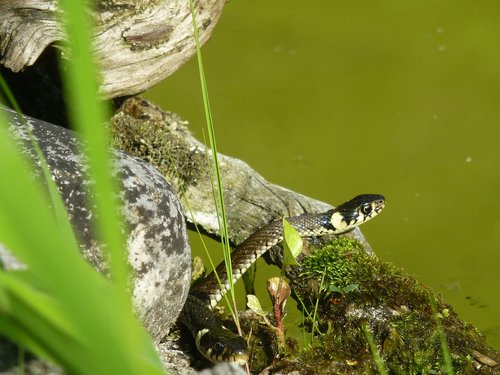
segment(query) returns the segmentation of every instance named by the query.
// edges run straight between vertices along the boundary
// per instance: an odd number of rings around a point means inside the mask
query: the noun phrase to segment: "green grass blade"
[[[373,339],[373,336],[369,328],[366,323],[363,323],[362,328],[365,335],[367,341],[369,345],[372,357],[376,365],[380,375],[387,375],[388,373],[384,362],[380,355],[376,345]]]
[[[15,312],[20,303],[24,303],[24,309],[37,312],[38,318],[45,321],[57,328],[58,331],[65,332],[74,337],[78,337],[78,331],[73,321],[64,314],[56,300],[51,296],[40,292],[34,289],[27,283],[17,278],[16,272],[11,273],[0,273],[0,282],[5,289],[4,290],[9,291],[9,304],[4,311],[6,310],[16,317],[20,316]],[[11,304],[16,302],[16,305]]]
[[[114,281],[123,286],[125,291],[128,274],[127,266],[124,260],[124,242],[119,227],[120,219],[116,205],[116,181],[109,175],[112,164],[109,157],[109,144],[107,128],[104,123],[109,117],[107,109],[102,102],[98,100],[98,74],[92,60],[90,41],[92,37],[90,23],[86,12],[82,11],[88,2],[77,0],[60,0],[59,4],[67,17],[66,22],[72,26],[67,28],[69,59],[61,60],[65,91],[70,103],[70,109],[69,113],[72,125],[85,137],[87,147],[86,152],[90,172],[95,184],[90,188],[94,191],[96,210],[96,227],[107,230],[99,230],[99,236],[107,245],[107,249],[111,256],[111,268]]]
[[[212,160],[216,183],[214,191],[218,219],[219,223],[221,242],[224,256],[224,260],[229,283],[232,303],[233,315],[239,332],[241,332],[237,318],[236,309],[236,304],[234,296],[234,283],[232,277],[231,251],[230,251],[228,227],[224,199],[223,186],[220,171],[215,133],[210,106],[207,86],[205,76],[196,20],[193,0],[190,0],[190,4],[197,55],[200,80],[206,120],[208,132],[210,148],[212,152]]]
[[[449,375],[453,375],[454,371],[450,353],[445,333],[440,319],[440,315],[438,314],[433,294],[429,290],[428,296],[430,304],[436,325],[436,328],[438,332],[440,339],[441,348],[444,361],[444,367],[445,373]]]
[[[60,229],[61,234],[65,236],[68,243],[72,243],[72,248],[77,248],[77,242],[73,230],[67,217],[68,217],[66,210],[62,201],[59,196],[59,192],[53,179],[52,178],[49,168],[42,152],[25,118],[22,114],[21,109],[4,79],[2,75],[0,75],[0,92],[4,94],[11,105],[15,110],[19,116],[20,121],[25,131],[28,136],[42,171],[44,182],[46,183],[50,201],[51,204]]]
[[[99,232],[111,251],[111,267],[114,283],[110,283],[83,261],[73,237],[67,235],[70,225],[65,213],[55,216],[45,192],[33,179],[32,174],[6,129],[6,122],[0,113],[0,215],[0,242],[27,266],[27,270],[15,272],[0,271],[0,308],[0,328],[2,332],[40,356],[52,358],[74,374],[163,374],[160,362],[149,337],[135,319],[126,292],[127,269],[123,243],[113,197],[115,191],[114,182],[110,178],[106,134],[103,125],[105,111],[95,103],[97,85],[90,60],[89,33],[84,19],[83,2],[67,1],[64,13],[72,27],[69,33],[70,46],[78,50],[78,55],[67,54],[74,57],[66,67],[64,76],[69,84],[70,111],[89,144],[91,178],[96,181],[94,194],[98,197]],[[59,196],[52,194],[51,199],[62,206]]]
[[[144,362],[133,355],[144,344],[150,348],[150,356],[155,357],[154,351],[145,334],[138,338],[136,350],[127,352],[119,344],[129,327],[125,323],[124,315],[132,316],[131,311],[121,309],[112,285],[83,261],[77,249],[71,249],[72,243],[63,242],[66,238],[60,235],[60,229],[50,209],[45,195],[38,184],[34,183],[21,156],[17,151],[4,125],[0,119],[0,167],[0,180],[9,182],[0,185],[0,242],[28,266],[28,270],[12,273],[40,289],[47,290],[61,310],[47,310],[47,300],[40,300],[13,285],[9,278],[0,278],[3,313],[0,318],[2,331],[15,340],[22,341],[22,337],[32,337],[32,342],[23,342],[24,346],[42,356],[52,353],[60,364],[71,365],[74,373],[132,373],[139,368],[144,368]],[[73,320],[57,330],[48,315],[56,316],[59,323]],[[74,346],[69,344],[77,330],[79,337]],[[161,373],[159,361],[155,373]],[[11,324],[14,317],[18,321],[16,325]],[[73,323],[78,329],[68,329]],[[97,367],[89,366],[91,360]],[[6,275],[11,273],[1,272]]]
[[[320,284],[318,296],[316,300],[312,316],[312,321],[311,338],[311,342],[313,342],[314,338],[314,333],[315,329],[320,335],[319,325],[317,323],[317,312],[319,305],[322,290],[323,290],[324,281],[326,272],[326,268],[322,275],[322,278]]]
[[[208,93],[203,65],[203,61],[199,41],[198,32],[194,10],[194,5],[192,0],[190,0],[191,11],[193,22],[194,35],[196,44],[199,72],[206,120],[208,132],[210,148],[212,152],[212,160],[216,178],[215,190],[216,194],[216,206],[219,222],[221,241],[225,250],[224,254],[226,259],[226,255],[230,255],[229,249],[227,221],[225,210],[225,208],[222,181],[220,171],[216,141],[215,132],[213,124]],[[232,278],[232,272],[227,272],[230,279]],[[231,262],[225,262],[228,263],[228,267],[231,267]]]
[[[70,102],[70,117],[74,126],[81,132],[85,139],[88,147],[86,151],[90,173],[94,183],[92,187],[94,199],[96,224],[99,236],[106,245],[106,249],[109,253],[112,277],[117,287],[115,291],[119,299],[115,301],[122,310],[131,310],[130,298],[127,294],[128,265],[126,261],[125,244],[121,234],[119,211],[116,204],[117,190],[116,181],[111,177],[109,172],[112,166],[109,156],[109,146],[107,128],[105,124],[108,114],[102,102],[96,100],[98,96],[98,76],[92,58],[90,43],[91,38],[90,23],[87,17],[88,12],[81,12],[86,2],[73,0],[61,0],[60,4],[67,18],[67,24],[72,26],[67,28],[69,53],[69,59],[64,61],[63,68],[66,92]],[[114,345],[121,346],[124,352],[133,352],[137,350],[137,343],[142,341],[146,345],[142,331],[138,326],[132,314],[123,314],[122,319],[127,329],[122,336],[122,340]]]
[[[223,296],[224,301],[229,309],[234,321],[236,322],[239,331],[239,323],[236,312],[235,299],[232,276],[229,272],[232,271],[231,264],[227,264],[231,262],[230,249],[225,246],[224,242],[222,242],[223,257],[226,268],[226,273],[231,276],[228,277],[229,283],[231,287],[229,293],[225,293]],[[209,171],[209,177],[213,199],[216,206],[216,213],[220,230],[222,230],[223,223],[220,212],[220,206],[218,206],[218,199],[216,183],[214,181],[214,172],[212,169],[212,163],[208,152],[208,148],[205,148],[206,152],[207,167]],[[216,266],[213,262],[207,248],[205,249],[212,269],[219,285],[222,286],[222,283],[216,270]],[[203,136],[204,144],[206,145],[205,133],[203,130]],[[227,295],[230,294],[230,297]]]

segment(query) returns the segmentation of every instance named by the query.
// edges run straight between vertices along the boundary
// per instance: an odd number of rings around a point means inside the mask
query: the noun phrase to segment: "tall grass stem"
[[[234,284],[232,276],[233,274],[232,270],[228,228],[224,199],[223,187],[218,156],[215,133],[209,99],[208,88],[206,82],[198,31],[193,0],[190,0],[190,7],[191,11],[198,63],[201,88],[208,134],[214,172],[215,176],[215,188],[213,189],[215,198],[217,214],[219,225],[221,241],[228,280],[230,286],[232,305],[234,310],[233,315],[237,318],[236,309],[236,304],[234,296]],[[238,320],[236,319],[236,324],[240,333],[241,333]]]

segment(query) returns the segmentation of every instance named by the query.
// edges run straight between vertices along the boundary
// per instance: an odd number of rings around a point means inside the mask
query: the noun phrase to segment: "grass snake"
[[[217,275],[213,272],[197,282],[192,288],[179,318],[180,323],[186,326],[192,334],[199,352],[213,362],[229,361],[244,364],[248,359],[246,339],[225,328],[211,310],[222,298],[225,293],[230,289],[229,280],[223,261],[216,269]],[[292,217],[286,219],[298,232],[303,237],[318,237],[332,234],[337,235],[349,231],[379,214],[386,204],[383,195],[371,194],[359,195],[337,207],[322,213],[308,214]],[[255,261],[271,248],[283,240],[282,220],[278,220],[271,223],[255,232],[236,248],[231,254],[232,274],[233,283],[237,281]]]

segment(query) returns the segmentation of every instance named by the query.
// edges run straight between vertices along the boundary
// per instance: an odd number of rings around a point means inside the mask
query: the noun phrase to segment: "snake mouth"
[[[234,353],[232,354],[230,359],[228,360],[236,364],[241,366],[244,365],[249,361],[249,357],[248,353],[244,352],[240,352],[238,353]]]
[[[368,221],[378,215],[382,211],[385,206],[385,200],[384,196],[377,194],[361,194],[335,208],[331,213],[330,220],[332,227],[339,233],[346,232]]]
[[[215,363],[220,362],[232,362],[239,365],[243,365],[247,363],[249,359],[246,340],[241,336],[237,335],[223,326],[221,322],[217,320],[213,320],[209,319],[209,321],[205,321],[206,327],[198,331],[195,340],[199,350],[206,358]]]
[[[215,363],[222,362],[231,362],[241,366],[246,364],[249,360],[249,356],[245,345],[245,349],[234,349],[226,346],[222,352],[217,352],[218,349],[215,347],[208,348],[204,353],[207,359]],[[240,335],[236,337],[241,338]]]

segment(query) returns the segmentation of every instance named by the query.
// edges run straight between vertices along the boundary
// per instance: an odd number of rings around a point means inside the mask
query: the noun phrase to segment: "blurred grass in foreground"
[[[151,340],[133,314],[129,296],[126,291],[127,269],[125,249],[114,199],[115,183],[109,175],[110,163],[107,147],[107,136],[105,127],[106,109],[96,100],[98,83],[90,52],[90,32],[83,1],[67,0],[60,2],[68,23],[68,44],[63,47],[71,58],[61,62],[65,87],[71,111],[73,126],[79,130],[88,147],[89,178],[95,182],[93,188],[97,232],[109,252],[112,283],[96,272],[81,256],[65,210],[54,184],[48,180],[51,202],[41,184],[33,180],[30,164],[19,151],[8,131],[4,114],[0,113],[0,224],[0,243],[27,266],[26,270],[10,271],[0,270],[0,333],[43,358],[61,365],[67,372],[77,374],[163,374],[162,367]],[[49,208],[49,202],[53,203],[53,209]]]

